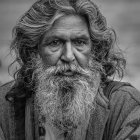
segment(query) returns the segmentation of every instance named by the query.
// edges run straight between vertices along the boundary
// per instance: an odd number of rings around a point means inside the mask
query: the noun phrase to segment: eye
[[[54,47],[57,47],[63,43],[59,40],[54,40],[52,41],[47,45]]]
[[[79,46],[81,46],[86,45],[86,41],[82,40],[75,40],[73,41],[74,45]]]
[[[50,41],[45,45],[47,46],[49,50],[54,52],[59,50],[63,45],[64,44],[62,40],[58,39],[55,39]]]
[[[78,51],[85,51],[88,47],[89,49],[89,41],[87,39],[83,39],[79,38],[81,39],[77,38],[79,39],[74,39],[73,42],[73,44]]]
[[[42,43],[42,47],[46,48],[47,50],[51,52],[55,52],[59,50],[63,45],[63,43],[64,45],[63,40],[58,39],[54,38],[56,39],[47,39]]]

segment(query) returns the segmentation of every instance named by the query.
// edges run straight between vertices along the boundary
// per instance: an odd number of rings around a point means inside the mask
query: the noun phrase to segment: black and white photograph
[[[0,140],[140,140],[140,0],[0,0]]]

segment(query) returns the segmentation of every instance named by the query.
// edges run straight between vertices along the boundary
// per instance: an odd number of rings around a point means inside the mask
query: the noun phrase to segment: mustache
[[[74,64],[62,64],[64,65],[51,66],[46,69],[47,73],[51,76],[53,75],[58,76],[64,75],[65,72],[72,72],[74,76],[75,75],[78,75],[91,76],[91,72],[90,69],[84,68],[84,70],[81,66]]]

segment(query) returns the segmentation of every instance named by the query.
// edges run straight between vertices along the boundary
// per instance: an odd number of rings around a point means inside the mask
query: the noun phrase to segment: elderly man
[[[0,100],[0,140],[135,140],[140,139],[140,93],[133,87],[130,84],[114,81],[112,77],[117,73],[122,79],[125,63],[122,53],[115,50],[115,39],[116,41],[115,31],[107,26],[106,20],[100,12],[97,6],[90,0],[37,0],[31,7],[19,20],[13,31],[14,36],[11,48],[18,55],[16,60],[20,64],[20,68],[15,74],[15,80],[1,87],[0,90],[1,95]]]

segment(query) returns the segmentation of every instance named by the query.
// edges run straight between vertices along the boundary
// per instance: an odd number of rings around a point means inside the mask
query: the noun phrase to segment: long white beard
[[[39,113],[40,118],[40,122],[48,125],[57,130],[61,132],[68,132],[68,137],[70,137],[66,139],[72,140],[76,139],[77,140],[82,140],[83,134],[86,135],[85,134],[90,116],[90,114],[91,110],[95,108],[95,102],[94,100],[98,90],[100,83],[100,77],[99,72],[97,72],[95,68],[94,70],[89,69],[85,70],[80,67],[73,64],[69,65],[51,66],[47,68],[45,68],[41,59],[37,58],[35,61],[36,68],[34,72],[36,76],[36,85],[35,104],[35,108]],[[68,71],[66,70],[70,70],[74,72],[74,76],[65,76],[61,74],[66,71]]]

